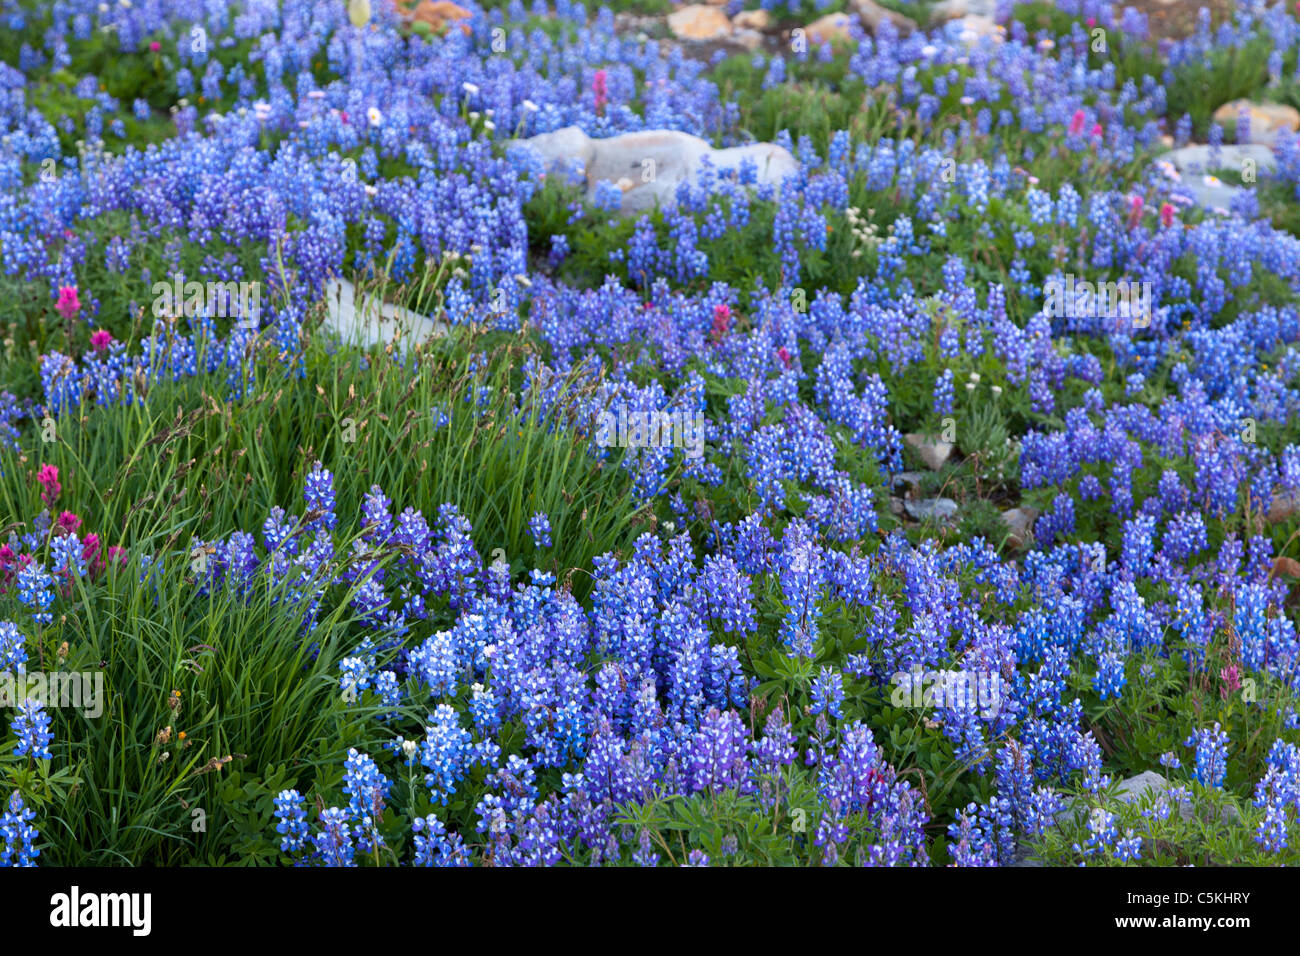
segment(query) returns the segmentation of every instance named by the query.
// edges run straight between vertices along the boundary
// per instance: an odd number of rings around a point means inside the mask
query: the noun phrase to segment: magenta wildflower
[[[82,306],[79,300],[77,287],[64,286],[59,288],[59,296],[55,308],[64,319],[70,319],[78,313]]]

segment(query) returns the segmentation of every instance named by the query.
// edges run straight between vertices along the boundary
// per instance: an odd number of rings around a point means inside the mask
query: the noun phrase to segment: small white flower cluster
[[[448,249],[443,252],[443,263],[451,266],[451,276],[462,280],[467,278],[468,274],[462,264],[470,262],[472,255],[464,254]],[[480,250],[480,246],[476,245],[471,248],[474,253]]]
[[[974,392],[982,377],[978,373],[972,372],[965,387],[968,392]],[[1001,386],[995,384],[990,387],[995,398],[1000,397],[1003,390]]]
[[[855,247],[851,255],[855,258],[859,258],[863,251],[862,247],[873,247],[879,244],[881,238],[878,234],[878,224],[869,220],[875,216],[875,209],[868,209],[865,218],[859,209],[850,205],[846,211],[849,227],[855,243]]]

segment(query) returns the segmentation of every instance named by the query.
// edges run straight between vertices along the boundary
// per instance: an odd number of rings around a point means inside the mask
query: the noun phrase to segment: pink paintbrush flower
[[[65,319],[70,319],[79,312],[82,307],[78,295],[78,290],[75,286],[71,287],[64,286],[60,288],[55,308]]]
[[[1225,699],[1241,687],[1240,675],[1238,666],[1234,663],[1228,667],[1221,669],[1219,676],[1225,685],[1221,688],[1221,696]]]
[[[82,557],[92,575],[97,575],[104,567],[104,562],[101,553],[101,543],[98,535],[89,532],[82,540]]]
[[[1144,199],[1140,196],[1135,195],[1130,197],[1128,201],[1129,209],[1128,225],[1130,230],[1136,227],[1141,220],[1144,210]]]
[[[715,306],[711,332],[712,336],[715,340],[719,340],[726,335],[730,328],[731,320],[731,311],[728,305],[724,303]]]
[[[46,505],[52,505],[61,491],[61,485],[59,481],[59,474],[57,466],[45,465],[40,468],[35,480],[42,485],[43,489],[41,496]]]

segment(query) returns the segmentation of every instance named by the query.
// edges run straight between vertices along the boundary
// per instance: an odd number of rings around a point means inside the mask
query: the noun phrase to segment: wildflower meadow
[[[1244,867],[1300,864],[1300,3],[1204,0],[700,0],[480,0],[0,0],[0,864],[48,867]],[[50,917],[83,918],[76,886]]]

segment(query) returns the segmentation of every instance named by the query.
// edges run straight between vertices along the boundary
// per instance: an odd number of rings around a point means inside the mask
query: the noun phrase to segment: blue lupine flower
[[[52,587],[54,580],[52,576],[46,572],[44,566],[36,562],[32,562],[19,570],[17,577],[18,597],[21,603],[33,609],[32,614],[34,622],[47,624],[53,621],[53,615],[48,611],[54,600],[54,593]]]
[[[280,848],[284,853],[299,854],[305,848],[309,833],[306,817],[305,800],[296,790],[288,789],[279,793],[274,802],[275,809],[274,814],[277,821],[276,830],[282,837]]]
[[[41,851],[34,846],[39,834],[30,822],[36,815],[34,810],[25,806],[21,793],[16,789],[11,795],[4,814],[0,819],[0,837],[3,841],[0,845],[0,866],[34,867]]]
[[[1193,733],[1185,742],[1185,746],[1195,747],[1195,761],[1194,778],[1203,785],[1210,787],[1221,787],[1226,777],[1227,771],[1226,767],[1228,735],[1222,731],[1217,721],[1212,728],[1203,728]]]
[[[44,710],[44,706],[40,701],[26,697],[19,706],[18,713],[11,722],[11,729],[18,740],[13,755],[20,757],[29,755],[35,759],[53,759],[48,747],[54,736],[50,730],[50,717]]]
[[[532,536],[535,547],[539,548],[547,548],[552,546],[550,521],[545,513],[538,512],[533,515],[528,522],[529,530]]]

